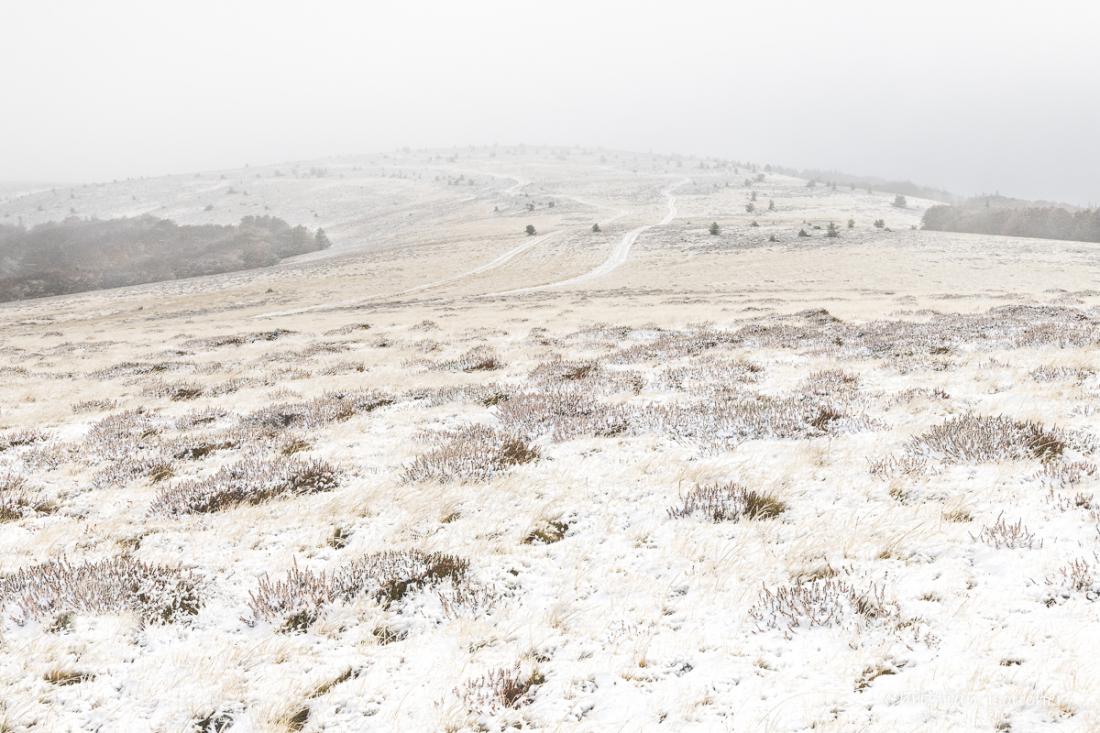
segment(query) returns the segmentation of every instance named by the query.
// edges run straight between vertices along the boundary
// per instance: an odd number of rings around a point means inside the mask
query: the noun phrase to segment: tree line
[[[933,206],[926,211],[923,218],[923,228],[930,230],[1094,242],[1100,242],[1100,209],[1071,211],[1061,207],[1051,206],[1030,206],[996,207],[978,202],[969,202],[960,206]]]
[[[70,218],[29,228],[0,224],[0,302],[244,270],[276,264],[283,258],[327,248],[331,244],[321,228],[313,232],[301,226],[292,227],[281,219],[269,216],[247,216],[237,225],[179,225],[170,220],[146,216],[106,220]]]

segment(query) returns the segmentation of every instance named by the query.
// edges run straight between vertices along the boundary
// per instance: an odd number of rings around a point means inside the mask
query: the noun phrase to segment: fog
[[[0,119],[0,179],[48,181],[102,180],[421,146],[509,143],[561,144],[712,155],[918,181],[966,194],[993,192],[1086,205],[1100,201],[1099,95],[1100,47],[1094,40],[1100,9],[1091,2],[998,3],[921,2],[486,2],[352,3],[194,2],[169,4],[113,1],[8,3],[4,10],[0,79],[5,104]]]

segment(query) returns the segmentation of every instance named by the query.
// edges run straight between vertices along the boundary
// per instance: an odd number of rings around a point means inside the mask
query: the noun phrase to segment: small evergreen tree
[[[527,235],[532,236],[536,234],[536,230],[534,226],[530,224],[528,224],[525,229]]]
[[[755,206],[752,202],[748,202],[745,207],[747,213],[753,213],[755,210]]]
[[[599,233],[602,231],[600,226],[597,222],[592,225],[592,232],[595,233]]]
[[[315,242],[318,249],[326,249],[331,246],[331,242],[322,228],[318,228],[315,234]]]
[[[839,237],[839,228],[834,222],[830,222],[827,227],[826,236],[830,238],[835,238]]]
[[[850,229],[854,229],[855,225],[855,220],[851,218],[849,218],[847,224],[847,228]]]
[[[804,228],[799,230],[798,235],[798,236],[803,238],[812,236],[809,233],[808,234]]]
[[[876,219],[873,224],[875,228],[882,229],[886,226],[885,225],[884,219]]]
[[[899,208],[907,208],[907,200],[905,196],[897,193],[893,202],[892,206]]]
[[[709,228],[710,235],[718,235],[720,232],[720,228],[717,222],[712,222]]]
[[[768,211],[774,211],[775,207],[774,200],[770,199],[769,200],[768,207]]]

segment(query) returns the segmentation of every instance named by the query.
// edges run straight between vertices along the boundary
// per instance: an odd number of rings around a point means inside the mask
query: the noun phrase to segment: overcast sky
[[[224,0],[199,2],[5,0],[0,20],[0,180],[82,181],[179,172],[409,147],[494,143],[574,144],[711,155],[906,179],[968,193],[998,191],[1024,197],[1100,204],[1100,3],[1071,0],[980,2],[969,0],[755,0],[751,2],[514,0],[429,2]]]

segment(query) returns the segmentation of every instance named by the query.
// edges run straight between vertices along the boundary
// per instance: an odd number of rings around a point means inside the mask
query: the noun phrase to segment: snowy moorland
[[[399,153],[82,186],[0,188],[0,222],[34,224],[70,214],[105,218],[150,213],[182,223],[227,223],[264,213],[328,232],[333,248],[260,270],[1,305],[0,318],[0,731],[558,731],[733,730],[1091,731],[1100,726],[1100,675],[1091,670],[1100,635],[1100,430],[1100,294],[1094,245],[919,231],[925,201],[782,176],[751,164],[594,151],[502,148]]]

